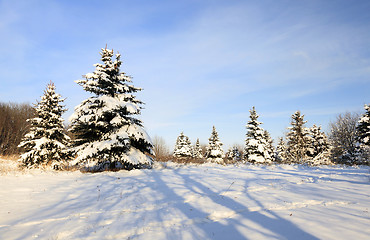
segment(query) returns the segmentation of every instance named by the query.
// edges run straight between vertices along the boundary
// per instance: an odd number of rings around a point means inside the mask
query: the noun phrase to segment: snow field
[[[98,173],[62,172],[43,172],[39,170],[31,170],[16,174],[6,174],[1,176],[0,189],[0,239],[368,239],[370,232],[368,227],[370,223],[370,180],[369,167],[305,167],[297,165],[257,166],[253,165],[223,166],[215,164],[193,165],[160,164],[156,162],[154,169]]]

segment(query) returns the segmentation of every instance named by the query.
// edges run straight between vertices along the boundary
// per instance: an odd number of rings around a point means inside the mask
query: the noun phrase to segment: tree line
[[[328,135],[321,130],[321,126],[306,127],[306,121],[300,111],[296,111],[291,117],[291,124],[285,137],[280,137],[275,148],[269,133],[261,127],[262,122],[257,121],[259,116],[254,107],[250,110],[250,119],[246,126],[246,138],[244,147],[236,146],[230,147],[225,154],[221,147],[222,145],[214,126],[209,142],[204,151],[200,147],[198,138],[193,146],[188,138],[182,131],[176,141],[172,156],[176,161],[185,162],[205,162],[230,163],[242,161],[242,162],[261,163],[292,163],[316,165],[325,164],[369,164],[370,152],[370,105],[364,105],[365,112],[362,116],[352,113],[339,114],[335,122],[330,123],[330,131]],[[171,159],[163,154],[159,155],[164,159]],[[163,145],[163,141],[154,145]],[[170,152],[161,150],[167,154]]]
[[[365,105],[365,113],[361,116],[349,113],[339,116],[335,122],[330,124],[331,130],[328,137],[318,126],[306,127],[304,117],[299,110],[292,115],[289,130],[285,137],[279,138],[276,148],[268,131],[262,128],[262,122],[257,121],[259,117],[254,106],[250,111],[250,118],[246,126],[246,139],[243,147],[235,146],[224,152],[222,143],[214,125],[207,146],[201,146],[198,138],[193,146],[188,137],[182,132],[177,139],[172,157],[163,139],[156,136],[153,143],[144,129],[143,122],[137,118],[141,111],[143,102],[136,98],[135,93],[142,90],[132,84],[132,78],[120,70],[121,63],[120,54],[106,48],[101,49],[101,63],[94,64],[96,71],[83,75],[84,79],[75,82],[92,95],[78,105],[70,119],[71,124],[66,131],[62,115],[66,110],[61,95],[57,94],[55,85],[50,81],[41,98],[32,108],[29,104],[0,104],[0,154],[5,155],[22,153],[20,159],[22,166],[31,168],[36,167],[47,167],[58,169],[75,166],[93,171],[108,169],[128,169],[150,167],[155,159],[159,161],[172,160],[187,162],[211,162],[223,164],[238,162],[267,163],[277,162],[282,163],[321,164],[339,163],[352,164],[369,164],[370,124],[369,105]]]

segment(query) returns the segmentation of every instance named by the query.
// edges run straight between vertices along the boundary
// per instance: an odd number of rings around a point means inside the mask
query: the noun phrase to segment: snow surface
[[[160,164],[156,163],[153,169],[99,173],[63,172],[45,172],[38,170],[2,173],[0,185],[0,239],[237,239],[369,239],[370,209],[370,167],[305,167],[297,165],[257,166],[253,165],[223,166],[215,164],[191,165]]]

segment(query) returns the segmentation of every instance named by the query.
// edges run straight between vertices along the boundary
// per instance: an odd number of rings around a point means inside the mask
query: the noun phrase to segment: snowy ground
[[[35,170],[19,173],[11,172],[0,176],[0,239],[236,239],[370,239],[370,182],[369,167],[324,167],[312,168],[300,166],[249,166],[192,165],[178,167],[170,164],[166,168],[158,163],[154,169],[86,174],[78,172],[43,172]]]

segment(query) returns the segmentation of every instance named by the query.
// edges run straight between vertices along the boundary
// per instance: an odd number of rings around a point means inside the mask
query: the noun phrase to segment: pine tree
[[[246,139],[245,153],[245,157],[247,161],[260,163],[271,162],[271,158],[268,149],[268,144],[266,140],[265,131],[259,126],[263,123],[258,121],[259,116],[256,111],[254,106],[250,112],[250,119],[246,126],[247,130]]]
[[[357,159],[357,163],[360,164],[369,164],[370,162],[370,104],[368,105],[365,104],[364,108],[366,112],[363,114],[358,122],[357,128],[358,134],[358,140],[360,144],[358,149],[359,153]]]
[[[233,161],[240,161],[241,159],[241,155],[239,150],[235,145],[234,147],[230,147],[227,152],[226,154],[226,158]]]
[[[137,118],[140,113],[142,102],[138,100],[134,94],[143,89],[131,86],[131,77],[120,71],[121,61],[119,52],[115,56],[115,60],[112,59],[114,54],[112,50],[106,48],[101,50],[101,62],[94,65],[96,68],[94,72],[84,75],[85,79],[76,81],[86,91],[92,93],[92,96],[85,100],[75,108],[75,111],[71,118],[71,127],[70,131],[77,137],[74,143],[74,150],[77,155],[76,162],[83,166],[95,169],[114,168],[118,168],[131,169],[151,165],[152,159],[149,154],[154,154],[153,149],[153,145],[149,136],[146,132],[143,127],[142,121]]]
[[[191,143],[188,137],[183,134],[185,133],[181,132],[177,139],[175,146],[174,153],[173,151],[173,156],[177,158],[191,158],[192,156],[192,148]]]
[[[66,99],[62,99],[60,95],[55,92],[55,87],[54,83],[50,82],[45,90],[40,102],[38,102],[35,106],[36,117],[27,120],[31,125],[30,132],[25,135],[22,141],[18,146],[26,151],[23,155],[22,153],[20,161],[24,167],[50,167],[54,169],[60,169],[69,156],[66,150],[66,146],[69,144],[70,138],[65,134],[62,115],[66,110],[63,105],[59,105]]]
[[[283,163],[287,162],[286,161],[286,155],[287,147],[283,137],[280,137],[276,148],[276,153],[275,157],[276,161]]]
[[[193,148],[193,158],[200,159],[204,158],[203,157],[203,155],[201,147],[199,142],[199,138],[197,138],[197,140]]]
[[[224,153],[222,147],[223,143],[219,140],[218,134],[214,126],[212,131],[211,136],[209,139],[209,143],[207,147],[205,156],[209,162],[221,163],[225,162],[223,161]]]
[[[266,143],[266,147],[267,155],[264,157],[269,161],[273,161],[274,159],[274,151],[273,140],[270,135],[268,131],[266,130],[264,130],[264,136]]]
[[[358,129],[359,141],[360,143],[370,147],[370,104],[368,105],[365,104],[364,108],[366,112],[363,114],[358,122],[357,129]]]
[[[300,111],[296,111],[292,116],[291,127],[287,128],[290,130],[287,134],[287,157],[289,162],[298,163],[304,163],[307,159],[307,154],[309,146],[310,141],[308,129],[304,126],[307,121],[304,121],[304,115],[301,115]]]
[[[321,131],[321,127],[314,124],[312,128],[309,129],[310,137],[310,144],[308,152],[308,156],[312,158],[311,163],[315,165],[324,164],[329,164],[330,162],[329,155],[330,157],[330,145],[327,137],[325,133]]]

